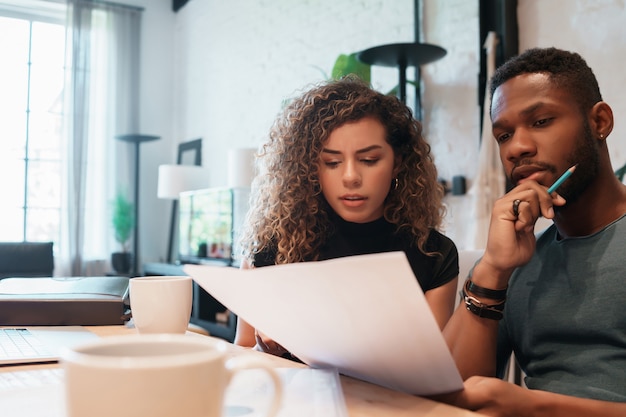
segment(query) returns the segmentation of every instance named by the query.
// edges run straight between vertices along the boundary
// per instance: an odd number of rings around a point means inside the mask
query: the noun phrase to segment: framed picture
[[[197,139],[180,143],[178,149],[177,164],[182,165],[191,165],[202,166],[202,138]]]

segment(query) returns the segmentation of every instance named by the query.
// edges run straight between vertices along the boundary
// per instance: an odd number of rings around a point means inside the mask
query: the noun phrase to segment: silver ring
[[[512,206],[512,210],[514,215],[516,219],[519,217],[519,206],[521,202],[521,200],[519,199],[515,199],[513,202]]]

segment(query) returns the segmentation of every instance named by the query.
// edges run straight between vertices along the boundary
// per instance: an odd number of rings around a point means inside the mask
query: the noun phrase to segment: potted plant
[[[357,53],[352,53],[350,54],[340,54],[337,58],[332,69],[331,76],[334,79],[339,79],[349,74],[354,74],[369,84],[371,81],[371,66],[360,61],[356,57]]]
[[[124,193],[118,192],[113,202],[113,209],[112,222],[115,240],[121,245],[121,251],[112,253],[111,258],[111,263],[113,268],[117,273],[126,274],[130,273],[131,263],[131,254],[129,251],[129,242],[134,226],[133,205],[128,199]]]
[[[339,79],[349,74],[354,74],[369,84],[371,81],[371,65],[362,62],[358,60],[357,55],[359,53],[353,53],[349,54],[340,54],[337,58],[332,69],[331,74],[331,79]],[[385,94],[388,95],[397,96],[399,91],[399,85],[397,85]],[[410,80],[406,80],[407,84],[417,87],[417,82]],[[322,71],[322,72],[327,79],[329,77]]]

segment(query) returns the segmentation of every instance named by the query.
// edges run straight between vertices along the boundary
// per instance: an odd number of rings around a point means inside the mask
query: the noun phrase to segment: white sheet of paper
[[[252,269],[240,269],[201,265],[186,265],[184,269],[200,286],[234,313],[279,343],[297,357],[312,367],[337,369],[340,373],[415,395],[430,395],[462,389],[462,380],[418,283],[403,251],[347,257],[323,261],[288,264]]]
[[[53,368],[0,373],[0,406],[2,417],[66,417],[66,409],[64,395],[64,372],[62,368]],[[348,415],[339,378],[336,371],[305,368],[276,368],[283,385],[283,400],[277,417],[347,417]],[[226,392],[223,417],[265,417],[272,391],[269,378],[264,371],[256,369],[246,369],[236,374],[231,381]]]

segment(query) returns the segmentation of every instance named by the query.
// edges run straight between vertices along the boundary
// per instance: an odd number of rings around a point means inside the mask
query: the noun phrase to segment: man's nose
[[[517,129],[504,145],[505,158],[509,161],[513,162],[536,154],[536,143],[531,133],[525,129]]]

